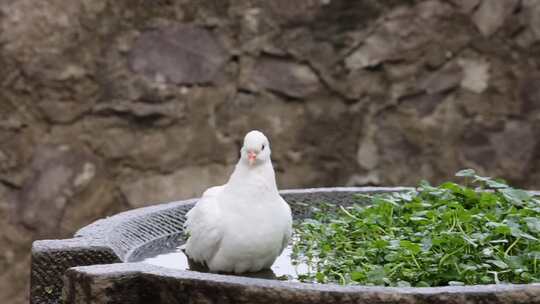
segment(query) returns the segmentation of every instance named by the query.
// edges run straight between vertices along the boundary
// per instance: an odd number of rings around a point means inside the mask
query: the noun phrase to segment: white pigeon
[[[236,273],[253,272],[269,268],[287,245],[292,233],[292,220],[291,209],[279,194],[277,189],[274,170],[270,158],[271,152],[269,142],[265,135],[259,131],[251,131],[245,136],[240,159],[237,164],[234,171],[225,185],[213,187],[206,190],[196,205],[187,214],[185,228],[189,235],[185,248],[186,255],[196,262],[206,265],[211,272],[232,272]]]

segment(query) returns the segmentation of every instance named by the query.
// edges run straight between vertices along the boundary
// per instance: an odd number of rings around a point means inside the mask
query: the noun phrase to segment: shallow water
[[[292,246],[288,246],[276,260],[270,270],[265,270],[255,273],[242,274],[242,276],[271,279],[297,281],[299,275],[305,274],[309,274],[309,268],[307,264],[303,264],[293,265],[291,260]],[[199,265],[194,265],[188,261],[187,257],[179,248],[171,252],[167,252],[142,260],[141,262],[158,266],[176,269],[179,270],[189,270],[203,272],[209,272]]]

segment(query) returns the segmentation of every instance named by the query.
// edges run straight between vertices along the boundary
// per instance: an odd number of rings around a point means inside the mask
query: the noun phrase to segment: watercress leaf
[[[485,180],[485,182],[488,187],[492,189],[498,189],[509,188],[509,186],[505,183],[501,181],[491,180],[492,179],[489,179]]]
[[[486,226],[494,229],[492,230],[495,234],[499,234],[506,235],[511,234],[511,229],[508,225],[501,223],[488,222],[486,225]]]
[[[491,240],[490,243],[495,244],[505,243],[509,243],[509,241],[505,239],[499,239],[495,240]]]
[[[506,259],[506,261],[510,268],[512,268],[516,270],[521,269],[520,273],[521,271],[522,273],[522,269],[524,266],[524,257],[518,256],[507,256]]]
[[[389,253],[384,256],[384,259],[389,262],[393,262],[399,259],[399,254],[395,253]]]
[[[421,251],[421,247],[420,245],[409,241],[403,240],[404,241],[400,241],[400,246],[408,250],[413,254],[416,254],[420,252]]]
[[[375,268],[371,270],[367,273],[367,277],[369,281],[376,284],[380,284],[383,283],[383,279],[385,276],[384,268],[381,266],[376,266]]]
[[[406,202],[409,202],[413,200],[413,196],[414,196],[416,192],[414,191],[409,191],[407,192],[398,192],[395,196],[396,198]]]
[[[355,271],[351,273],[351,279],[354,281],[361,281],[365,279],[366,277],[365,273],[357,271]]]
[[[410,282],[400,280],[400,281],[397,282],[397,287],[411,287],[411,283],[408,283]]]
[[[491,277],[485,275],[481,277],[480,280],[481,283],[486,284],[493,283],[493,281]]]
[[[508,267],[508,265],[504,262],[500,260],[495,260],[491,259],[493,260],[487,260],[487,262],[492,264],[500,268],[501,269],[507,269]]]
[[[390,240],[389,243],[388,247],[386,248],[391,249],[399,249],[400,245],[400,241],[398,240]]]
[[[476,172],[472,169],[465,169],[458,171],[455,175],[455,176],[460,177],[474,177],[476,176]]]
[[[531,195],[526,192],[526,191],[518,189],[509,188],[505,188],[503,189],[498,189],[498,190],[507,200],[516,205],[520,206],[525,202],[531,199]]]
[[[326,282],[325,281],[325,277],[324,273],[320,272],[317,272],[315,277],[316,277],[317,282],[322,283]]]
[[[538,238],[537,238],[530,234],[526,233],[522,231],[519,232],[519,237],[521,237],[529,240],[538,241]]]
[[[429,188],[429,189],[433,188],[427,180],[422,180],[419,182],[419,186],[417,187],[422,188]]]
[[[489,233],[483,232],[475,232],[470,235],[471,238],[476,241],[482,243],[492,235]]]
[[[388,241],[381,239],[377,239],[371,244],[376,248],[377,248],[381,249],[387,247],[389,243]]]
[[[460,264],[460,268],[465,271],[475,271],[480,267],[478,267],[474,265],[464,264]]]
[[[496,206],[499,199],[497,195],[495,193],[489,192],[482,192],[480,196],[480,205],[485,208],[493,207]]]
[[[431,237],[427,236],[429,237],[424,237],[421,242],[422,242],[422,250],[423,252],[427,252],[431,249],[433,245]]]
[[[540,218],[534,217],[528,217],[524,218],[525,223],[526,221],[527,227],[532,231],[530,232],[540,233]]]
[[[462,193],[463,190],[461,186],[455,183],[451,182],[446,182],[442,184],[441,183],[440,188],[441,188],[450,190],[456,193]]]

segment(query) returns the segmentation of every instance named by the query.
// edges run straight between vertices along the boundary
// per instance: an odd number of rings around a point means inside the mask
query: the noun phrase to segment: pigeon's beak
[[[253,151],[248,151],[247,155],[248,157],[248,162],[250,166],[253,166],[255,164],[257,156],[257,153]]]

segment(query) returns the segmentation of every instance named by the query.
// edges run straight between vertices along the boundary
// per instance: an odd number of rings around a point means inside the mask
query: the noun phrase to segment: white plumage
[[[286,246],[292,233],[292,219],[290,207],[279,194],[277,189],[274,170],[270,158],[271,153],[268,139],[260,131],[251,131],[245,136],[240,159],[237,164],[234,171],[225,185],[210,188],[206,190],[194,208],[188,212],[185,227],[190,236],[184,249],[189,258],[197,262],[205,264],[211,272],[232,272],[236,273],[253,272],[270,267]]]

